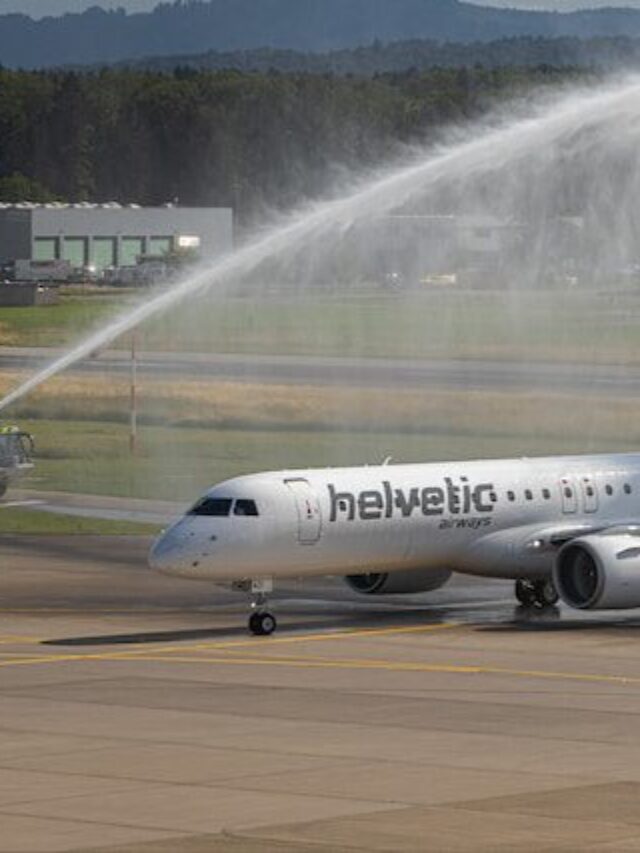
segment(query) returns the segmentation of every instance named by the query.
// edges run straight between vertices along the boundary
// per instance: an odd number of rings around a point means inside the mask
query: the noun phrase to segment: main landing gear
[[[515,594],[518,601],[523,607],[535,607],[542,608],[554,606],[559,601],[559,596],[555,587],[551,579],[536,581],[532,581],[524,579],[518,579],[515,585]]]
[[[273,591],[273,579],[248,580],[233,584],[235,588],[247,592],[251,598],[251,613],[248,623],[250,633],[256,636],[267,636],[273,634],[277,626],[277,622],[275,616],[267,610],[268,595]]]

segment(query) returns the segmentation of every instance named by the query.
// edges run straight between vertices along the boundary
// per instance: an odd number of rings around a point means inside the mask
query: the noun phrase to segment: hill
[[[640,68],[640,40],[627,37],[580,39],[574,37],[554,38],[515,37],[491,42],[456,43],[416,39],[320,53],[265,48],[227,52],[209,51],[203,54],[176,55],[125,61],[119,65],[140,70],[171,73],[176,69],[187,69],[217,71],[228,70],[263,73],[296,73],[371,76],[380,74],[401,73],[411,70],[418,72],[434,68],[471,68],[478,66],[485,68],[519,67],[586,68],[608,70]]]
[[[105,11],[95,7],[83,13],[35,21],[24,15],[0,16],[0,63],[7,67],[41,68],[61,65],[107,63],[142,57],[222,51],[250,50],[261,47],[317,52],[338,50],[376,43],[420,38],[440,42],[483,42],[520,36],[589,38],[611,36],[640,36],[640,11],[610,8],[568,13],[534,12],[482,7],[453,0],[208,0],[181,0],[160,5],[150,13],[126,14],[125,10]]]

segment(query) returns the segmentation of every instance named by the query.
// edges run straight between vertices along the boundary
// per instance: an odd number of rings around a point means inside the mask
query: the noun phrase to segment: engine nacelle
[[[421,569],[415,570],[380,573],[371,573],[345,576],[345,581],[350,588],[359,593],[367,595],[405,594],[425,592],[436,590],[445,584],[451,576],[451,572],[447,570],[428,570]]]
[[[553,569],[553,580],[560,597],[566,604],[579,609],[622,609],[640,607],[640,538],[625,534],[594,534],[573,540],[562,547],[556,558]]]

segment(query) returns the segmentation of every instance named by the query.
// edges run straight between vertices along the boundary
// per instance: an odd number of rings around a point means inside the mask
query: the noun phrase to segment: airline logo
[[[380,489],[367,490],[357,493],[337,490],[334,484],[328,483],[330,506],[329,520],[334,522],[340,519],[352,521],[357,518],[364,521],[371,520],[411,517],[415,514],[430,517],[446,515],[463,516],[471,514],[488,514],[494,511],[494,485],[490,483],[471,484],[467,477],[462,476],[457,481],[448,477],[443,478],[442,485],[417,486],[406,489],[395,487],[388,481],[383,481]]]

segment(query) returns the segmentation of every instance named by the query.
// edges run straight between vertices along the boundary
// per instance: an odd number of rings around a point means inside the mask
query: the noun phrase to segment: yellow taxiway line
[[[30,644],[28,645],[39,644],[42,642],[42,638],[38,637],[22,636],[18,635],[14,636],[4,635],[0,637],[0,645],[8,645],[12,644],[21,645]]]
[[[248,655],[220,657],[198,656],[176,656],[164,657],[160,654],[151,653],[136,659],[141,661],[173,663],[207,664],[233,666],[261,666],[364,670],[382,670],[396,672],[415,672],[462,675],[498,675],[524,677],[549,680],[558,680],[640,686],[640,678],[592,673],[570,673],[559,671],[529,670],[478,665],[434,664],[415,662],[368,659],[330,659],[299,657],[256,657]]]
[[[242,648],[255,648],[262,644],[277,645],[336,640],[355,639],[406,634],[427,633],[460,627],[461,623],[450,622],[418,626],[401,626],[379,629],[352,630],[274,638],[261,638],[257,637],[245,640],[231,641],[216,641],[186,645],[162,646],[154,649],[153,656],[171,655],[184,653],[186,648],[190,652],[202,652]],[[147,649],[136,648],[116,652],[112,651],[89,653],[64,653],[34,656],[27,658],[0,661],[0,668],[8,666],[76,661],[144,659],[150,654]],[[172,660],[171,656],[163,659]]]
[[[401,661],[370,658],[332,658],[309,655],[286,655],[285,646],[298,644],[432,633],[463,627],[463,623],[447,622],[420,626],[394,626],[388,628],[340,631],[272,638],[260,638],[164,646],[153,649],[144,648],[128,649],[118,652],[112,650],[92,653],[67,653],[36,656],[26,652],[16,652],[14,657],[4,659],[9,653],[0,654],[0,668],[7,667],[95,661],[112,662],[151,662],[230,666],[313,668],[340,670],[374,670],[403,673],[422,673],[464,675],[488,675],[640,687],[640,678],[617,675],[524,669],[470,664],[433,664],[417,661]],[[38,642],[37,638],[4,635],[0,642],[17,644]],[[283,654],[268,654],[279,648],[283,648]]]

